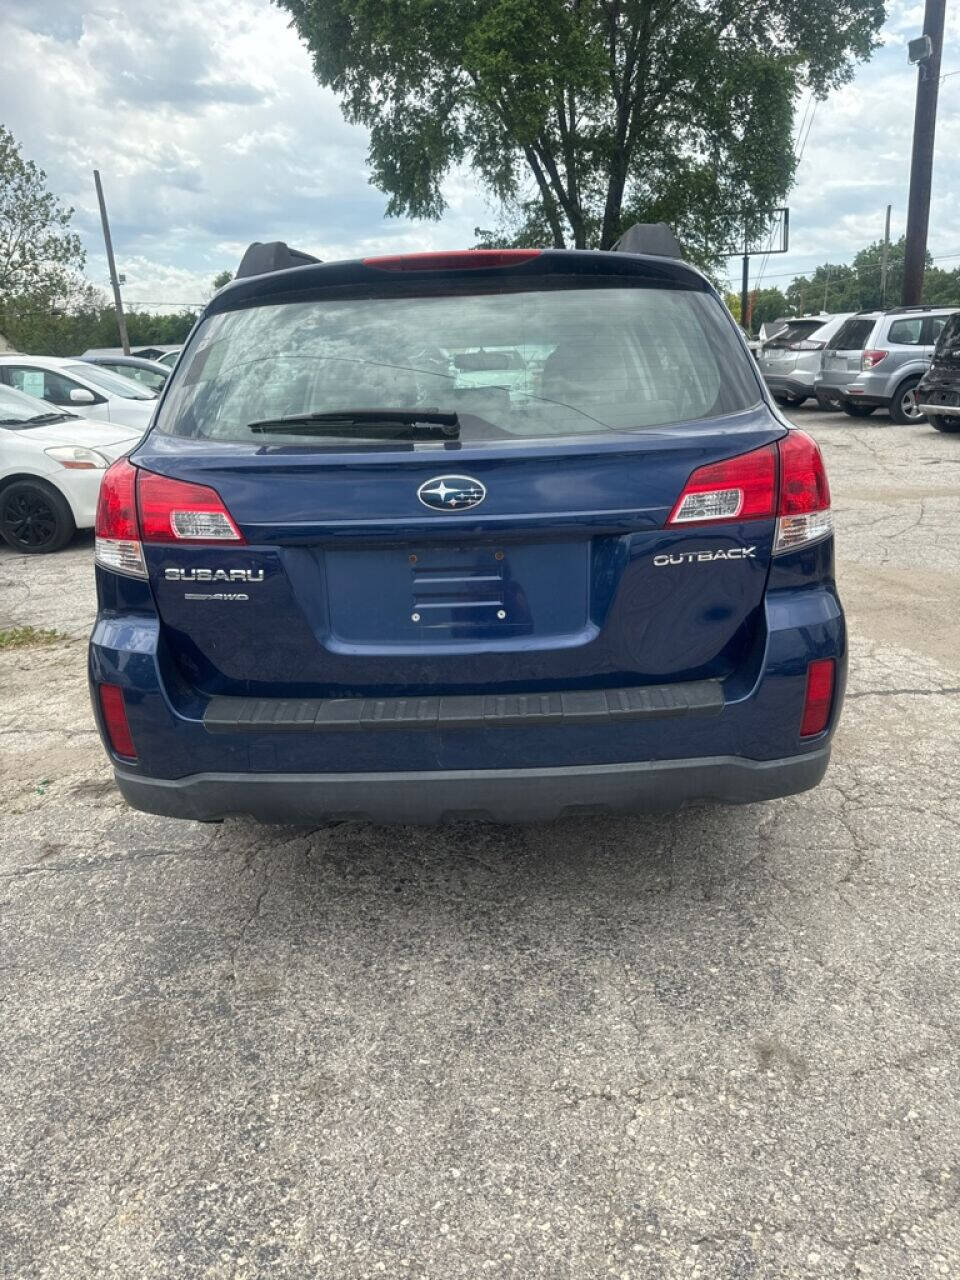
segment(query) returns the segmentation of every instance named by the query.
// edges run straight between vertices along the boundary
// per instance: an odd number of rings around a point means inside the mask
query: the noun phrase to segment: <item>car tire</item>
[[[890,418],[896,425],[918,425],[925,422],[926,418],[916,407],[916,390],[920,378],[906,379],[895,392],[889,407]]]
[[[947,433],[960,433],[960,417],[954,416],[937,415],[927,415],[927,422],[937,431]]]
[[[0,536],[11,547],[23,554],[40,554],[58,551],[68,544],[76,532],[76,526],[68,502],[56,489],[40,480],[17,480],[7,485],[0,492]]]
[[[816,392],[815,397],[819,410],[823,412],[838,412],[839,406],[836,401],[827,397],[820,392]]]
[[[869,416],[875,412],[877,406],[869,404],[864,404],[856,402],[845,402],[843,405],[843,411],[849,416],[856,418],[864,418]]]
[[[777,403],[783,407],[795,408],[801,406],[805,401],[806,397],[784,394],[777,394],[773,396]]]

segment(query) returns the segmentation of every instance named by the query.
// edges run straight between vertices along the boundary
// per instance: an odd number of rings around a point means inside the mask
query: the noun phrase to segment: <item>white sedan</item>
[[[57,406],[76,411],[88,417],[145,430],[151,418],[157,402],[156,394],[142,384],[77,359],[18,355],[0,355],[0,383]]]
[[[107,466],[132,448],[143,432],[123,425],[94,422],[53,406],[8,386],[0,385],[0,538],[21,553],[55,552],[67,544],[77,529],[93,527],[101,479]]]

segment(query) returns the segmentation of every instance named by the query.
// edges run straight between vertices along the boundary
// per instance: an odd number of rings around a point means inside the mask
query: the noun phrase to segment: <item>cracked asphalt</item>
[[[0,624],[61,628],[67,641],[0,655],[0,1275],[42,1278],[453,1277],[591,1278],[960,1277],[960,863],[960,438],[799,410],[793,416],[821,440],[830,470],[838,528],[839,579],[853,637],[850,688],[830,773],[818,791],[762,806],[516,828],[389,829],[344,825],[312,830],[180,823],[127,811],[114,789],[87,707],[84,642],[94,611],[90,538],[39,561],[0,551]]]

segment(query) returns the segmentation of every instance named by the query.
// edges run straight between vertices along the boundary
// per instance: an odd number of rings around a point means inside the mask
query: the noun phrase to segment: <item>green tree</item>
[[[211,283],[211,289],[215,292],[222,288],[227,284],[233,280],[233,272],[225,268],[217,274],[213,279]]]
[[[9,130],[0,124],[0,309],[5,308],[11,300],[30,296],[40,299],[66,301],[84,264],[85,257],[79,237],[68,228],[74,210],[62,206],[46,188],[46,175],[39,167],[22,156],[20,147]]]
[[[795,278],[786,290],[787,301],[794,313],[827,311],[837,312],[879,308],[883,305],[892,306],[899,304],[905,252],[905,237],[890,244],[885,299],[882,288],[882,268],[883,242],[878,240],[858,252],[850,265],[823,264],[810,275]],[[936,267],[928,252],[923,294],[924,303],[960,304],[960,270],[947,271]]]
[[[514,238],[534,234],[557,245],[609,247],[630,221],[663,219],[675,226],[688,254],[706,263],[719,260],[747,222],[751,235],[762,234],[762,212],[783,199],[795,168],[791,135],[796,96],[804,87],[821,96],[851,76],[853,64],[873,51],[885,13],[880,0],[554,0],[278,0],[310,50],[317,78],[339,95],[346,118],[369,127],[372,182],[387,194],[390,215],[436,218],[443,212],[442,180],[454,166],[467,162],[484,188],[518,214]]]
[[[752,296],[751,321],[750,330],[757,335],[762,324],[779,319],[791,313],[785,296],[778,287],[755,290]]]

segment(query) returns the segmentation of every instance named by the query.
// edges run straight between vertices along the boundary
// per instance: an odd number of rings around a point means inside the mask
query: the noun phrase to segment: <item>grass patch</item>
[[[10,628],[0,628],[0,651],[49,645],[69,638],[66,634],[54,629],[46,629],[29,626]]]

